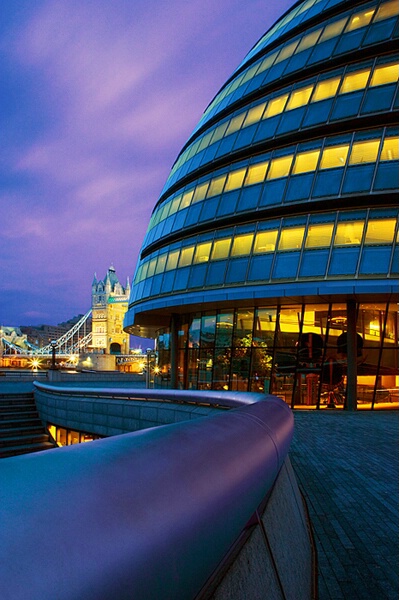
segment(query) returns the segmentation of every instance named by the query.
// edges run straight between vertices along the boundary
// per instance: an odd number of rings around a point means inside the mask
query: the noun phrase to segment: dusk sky
[[[293,4],[293,0],[37,0],[3,0],[0,27],[0,78],[1,84],[0,123],[1,156],[0,169],[0,325],[56,324],[90,309],[93,274],[102,279],[112,263],[122,284],[132,277],[152,210],[178,153],[213,97],[263,33]]]

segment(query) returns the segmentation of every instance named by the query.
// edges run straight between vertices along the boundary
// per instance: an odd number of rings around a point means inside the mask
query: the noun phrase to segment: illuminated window
[[[361,242],[364,226],[364,222],[343,222],[338,224],[334,242],[334,246],[355,245],[359,245]]]
[[[242,186],[246,171],[246,168],[244,168],[230,173],[229,172],[226,184],[225,191],[228,191],[236,189]]]
[[[246,127],[252,125],[252,124],[257,122],[261,119],[267,103],[263,103],[259,105],[250,109],[247,114],[244,125]]]
[[[253,239],[254,235],[252,234],[247,234],[241,235],[235,237],[233,241],[233,245],[231,255],[234,256],[246,255],[250,253]]]
[[[221,175],[223,176],[216,177],[212,179],[210,184],[208,197],[211,197],[222,193],[226,179],[227,175]]]
[[[336,78],[329,79],[318,83],[315,87],[311,102],[315,102],[320,101],[332,97],[334,97],[337,91],[340,81],[340,77],[334,77]]]
[[[285,106],[288,98],[288,94],[278,97],[273,100],[269,101],[265,112],[263,118],[268,118],[273,116],[279,114],[284,111]]]
[[[278,249],[280,250],[292,250],[301,248],[304,234],[305,227],[301,226],[303,227],[299,227],[284,229],[282,231],[280,237]]]
[[[290,98],[287,105],[286,110],[291,110],[304,105],[308,103],[310,97],[314,86],[309,86],[304,88],[297,90],[291,93]]]
[[[370,69],[363,70],[349,74],[344,77],[342,85],[339,92],[340,94],[349,93],[359,89],[365,89],[370,73]]]
[[[321,29],[318,30],[313,32],[303,37],[298,46],[296,50],[296,54],[305,50],[315,45],[320,35]]]
[[[168,216],[170,208],[170,203],[166,203],[162,208],[161,210],[160,221],[163,220]]]
[[[367,227],[365,238],[365,244],[391,244],[393,241],[396,223],[396,219],[380,219],[378,220],[369,220]]]
[[[172,201],[171,205],[170,214],[174,214],[179,208],[179,207],[181,200],[181,194],[180,194]]]
[[[272,230],[268,231],[259,232],[255,238],[254,251],[255,254],[262,253],[272,252],[276,249],[277,230]]]
[[[270,168],[267,177],[268,180],[288,176],[292,161],[293,157],[292,155],[281,157],[282,158],[277,158],[271,161]]]
[[[394,160],[398,160],[399,156],[398,157],[399,151],[399,137],[387,137],[384,141],[380,159],[382,161]]]
[[[183,209],[187,207],[191,204],[191,200],[194,192],[194,190],[192,189],[183,194],[181,202],[180,209]]]
[[[290,57],[294,52],[298,44],[297,40],[292,43],[284,47],[280,52],[277,58],[277,62],[280,62]]]
[[[349,145],[343,145],[341,146],[336,146],[325,148],[323,151],[322,157],[319,169],[326,169],[339,167],[343,167],[345,164],[349,149]]]
[[[350,19],[345,31],[352,31],[360,28],[365,26],[369,24],[373,15],[375,11],[374,9],[358,13],[352,16]]]
[[[182,267],[191,265],[194,251],[194,246],[190,246],[182,249],[181,252],[179,262],[179,267]]]
[[[328,224],[324,224],[310,225],[308,229],[305,246],[307,248],[312,248],[329,247],[331,243],[333,228],[333,222]]]
[[[210,253],[211,247],[211,242],[206,242],[208,243],[202,243],[197,245],[195,252],[194,260],[194,264],[206,262],[209,260]]]
[[[244,119],[246,113],[242,113],[233,118],[230,122],[225,135],[227,136],[235,132],[240,129]]]
[[[397,0],[392,0],[385,3],[380,6],[375,17],[374,21],[378,21],[390,18],[398,15],[399,11],[399,4]]]
[[[278,53],[276,52],[271,55],[265,58],[261,63],[259,68],[258,73],[260,73],[269,68],[274,62]]]
[[[357,164],[372,162],[376,161],[380,143],[380,140],[373,140],[367,141],[354,143],[351,152],[349,162],[350,165]]]
[[[399,75],[399,64],[398,63],[394,64],[386,65],[377,67],[374,71],[371,81],[370,86],[377,86],[397,82]]]
[[[240,83],[240,84],[245,82],[253,78],[257,71],[259,66],[260,65],[256,64],[246,71],[245,75]]]
[[[223,238],[225,239],[215,240],[212,251],[211,259],[214,260],[224,259],[228,257],[230,249],[231,242],[231,238]]]
[[[155,267],[157,262],[157,258],[152,258],[148,266],[147,277],[152,277],[155,271]]]
[[[198,148],[198,152],[202,150],[207,147],[208,147],[209,144],[213,134],[213,130],[205,135],[204,135],[200,141]]]
[[[180,250],[176,250],[169,253],[167,262],[165,270],[168,271],[177,268],[178,260],[180,252]]]
[[[164,272],[166,263],[167,255],[166,253],[159,256],[158,259],[155,271],[155,274],[159,274]]]
[[[265,179],[268,166],[268,162],[269,161],[250,166],[248,169],[245,181],[246,186],[255,184],[263,182]]]
[[[194,203],[202,200],[205,198],[206,194],[209,184],[209,182],[206,182],[199,185],[195,188],[195,190],[192,201]]]
[[[212,139],[212,144],[219,140],[223,137],[228,126],[229,122],[228,121],[220,125],[215,129]]]
[[[337,36],[341,34],[347,22],[347,18],[345,18],[333,23],[326,26],[319,40],[319,43],[326,41]]]
[[[305,152],[303,153],[297,154],[292,172],[292,174],[296,174],[313,171],[316,169],[320,151],[316,149],[316,151]]]

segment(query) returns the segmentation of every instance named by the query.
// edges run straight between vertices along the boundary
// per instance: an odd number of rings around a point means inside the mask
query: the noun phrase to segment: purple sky
[[[0,79],[2,92],[0,106],[0,324],[10,326],[61,322],[90,309],[92,275],[103,278],[112,263],[122,284],[133,274],[151,212],[177,155],[214,95],[263,33],[293,4],[293,0],[56,0],[19,0],[3,2],[0,29]]]

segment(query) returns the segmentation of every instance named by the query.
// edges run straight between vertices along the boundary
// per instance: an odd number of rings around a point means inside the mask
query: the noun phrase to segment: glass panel
[[[333,228],[333,222],[328,224],[312,225],[309,226],[306,239],[305,247],[308,248],[329,247],[331,243]]]
[[[177,267],[180,250],[177,250],[169,253],[167,262],[166,266],[166,270],[168,271],[176,268]]]
[[[199,315],[199,314],[193,316],[191,324],[189,328],[189,339],[188,341],[189,347],[193,347],[198,348],[200,339],[200,335],[201,319]]]
[[[245,235],[241,235],[234,238],[232,250],[231,255],[233,256],[237,256],[249,254],[251,250],[254,234],[247,234]]]
[[[297,174],[316,170],[318,160],[320,152],[321,151],[318,150],[297,154],[292,172],[292,174]]]
[[[244,127],[250,126],[251,124],[256,123],[261,119],[266,106],[266,103],[264,103],[252,108],[248,111],[247,116],[245,120]]]
[[[334,246],[347,245],[359,245],[361,242],[364,226],[364,222],[346,222],[344,223],[338,223],[337,230],[335,235]]]
[[[213,179],[211,181],[209,189],[208,197],[217,195],[222,193],[226,179],[227,175],[221,175],[223,176],[216,177]]]
[[[375,11],[373,8],[372,10],[368,10],[363,12],[360,12],[352,16],[349,21],[348,25],[345,30],[345,32],[352,31],[365,26],[369,24],[373,15]]]
[[[353,144],[350,156],[349,163],[350,165],[363,163],[374,162],[376,161],[380,143],[380,140],[371,140],[373,141],[359,142]]]
[[[335,96],[341,79],[339,76],[335,78],[329,79],[325,81],[320,82],[315,86],[315,90],[313,94],[311,102],[315,102],[319,101]]]
[[[256,184],[264,181],[266,177],[266,173],[268,166],[269,162],[267,160],[266,162],[260,163],[255,165],[249,166],[246,177],[245,182],[245,186]]]
[[[246,168],[229,173],[228,176],[225,189],[224,191],[228,191],[236,189],[242,186],[242,185],[246,171]]]
[[[201,338],[201,347],[208,347],[213,346],[214,342],[216,326],[216,315],[202,315]]]
[[[182,249],[181,252],[179,263],[179,268],[182,267],[191,265],[194,251],[194,246],[190,246]]]
[[[268,102],[267,108],[264,114],[263,118],[268,118],[281,113],[284,109],[288,98],[288,94],[279,97],[272,100]]]
[[[252,337],[254,314],[253,310],[242,309],[237,311],[236,327],[234,333],[234,345],[249,347],[252,345]]]
[[[344,145],[340,146],[335,146],[324,149],[319,169],[327,169],[331,168],[342,167],[345,165],[349,149],[349,145]]]
[[[394,160],[398,160],[399,156],[399,143],[398,137],[392,137],[388,138],[385,138],[381,154],[380,160],[383,161]]]
[[[289,155],[281,158],[277,158],[271,161],[270,168],[267,177],[268,180],[288,176],[290,169],[293,157],[293,155]]]
[[[195,190],[192,201],[194,203],[202,200],[205,198],[209,183],[210,182],[206,182],[199,185],[195,188]]]
[[[231,119],[231,120],[225,134],[227,136],[239,130],[244,120],[245,114],[247,113],[242,113]]]
[[[366,69],[358,72],[348,74],[344,78],[339,92],[340,94],[349,93],[359,89],[363,89],[366,87],[370,72],[370,69]]]
[[[374,22],[386,19],[398,15],[399,11],[399,4],[396,0],[392,0],[385,3],[380,6],[375,17]]]
[[[216,330],[216,336],[215,345],[219,347],[227,347],[231,345],[233,329],[234,316],[233,312],[224,312],[217,315]]]
[[[260,232],[256,235],[254,249],[254,253],[258,254],[259,253],[273,252],[276,248],[277,230],[272,230],[268,231]]]
[[[376,67],[373,74],[371,81],[370,86],[377,86],[391,83],[395,83],[399,77],[399,64],[397,63],[395,64],[387,65]]]
[[[213,260],[224,259],[228,257],[230,249],[231,241],[229,237],[224,239],[216,240],[214,243],[211,258]]]
[[[291,250],[301,248],[304,234],[304,227],[295,227],[297,228],[284,229],[281,233],[278,249],[280,250]]]
[[[178,209],[181,201],[181,194],[179,194],[172,202],[170,212],[170,214],[174,214]]]
[[[290,98],[287,105],[286,110],[291,110],[296,108],[307,104],[311,95],[313,89],[313,85],[295,91],[291,93]]]
[[[320,38],[319,43],[320,43],[340,35],[344,28],[347,22],[347,18],[344,18],[334,23],[332,23],[326,26]]]
[[[223,123],[216,128],[214,132],[214,134],[212,138],[212,144],[221,139],[224,135],[227,128],[229,124],[229,120],[228,122]]]
[[[155,267],[157,262],[157,258],[153,258],[149,263],[148,268],[147,277],[152,277],[155,271]]]
[[[296,49],[296,53],[302,52],[302,51],[307,49],[315,45],[320,35],[321,29],[318,30],[313,32],[303,37],[299,44],[298,48]]]
[[[196,248],[194,259],[193,263],[195,264],[199,263],[206,262],[210,259],[209,258],[211,247],[211,242],[207,242],[207,243],[198,244]]]
[[[191,201],[194,191],[195,190],[191,189],[183,194],[180,207],[180,210],[184,208],[189,206],[191,203]]]
[[[298,44],[298,40],[297,40],[282,49],[279,54],[276,62],[280,62],[291,56],[294,52]]]
[[[365,244],[390,244],[393,242],[393,238],[396,224],[396,219],[387,219],[383,220],[379,219],[380,220],[369,220],[366,233],[365,240]]]

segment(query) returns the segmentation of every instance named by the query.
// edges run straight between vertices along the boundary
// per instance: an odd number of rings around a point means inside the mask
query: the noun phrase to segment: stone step
[[[52,449],[56,447],[50,442],[45,442],[41,443],[37,443],[10,446],[6,448],[0,448],[0,458],[5,458],[23,454],[25,454],[47,450]]]
[[[21,435],[25,436],[26,435],[32,434],[36,435],[45,433],[44,427],[40,421],[35,425],[30,425],[32,426],[26,425],[22,426],[18,424],[15,426],[5,427],[0,429],[0,440],[11,437]]]
[[[31,408],[30,410],[24,411],[7,411],[0,413],[0,427],[2,422],[12,419],[13,420],[23,421],[38,418],[38,413],[36,409]]]
[[[0,438],[0,448],[8,447],[17,445],[20,446],[26,444],[37,444],[47,442],[49,441],[49,435],[43,432],[36,434],[29,434],[25,435],[21,434],[4,438]]]
[[[32,417],[28,419],[24,418],[21,418],[17,415],[11,414],[9,418],[0,420],[0,436],[3,429],[14,428],[19,428],[25,426],[43,426],[42,422],[37,414]]]

